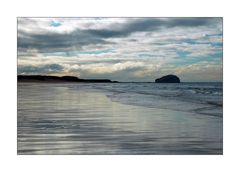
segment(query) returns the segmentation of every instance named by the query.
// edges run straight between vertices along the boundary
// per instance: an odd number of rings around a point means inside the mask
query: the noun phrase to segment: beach
[[[18,112],[17,117],[18,121],[17,125],[18,139],[18,154],[78,154],[82,155],[93,154],[100,155],[104,154],[111,155],[148,154],[167,155],[178,154],[182,155],[223,154],[223,125],[222,102],[222,83],[205,83],[167,84],[145,83],[45,83],[18,83]]]

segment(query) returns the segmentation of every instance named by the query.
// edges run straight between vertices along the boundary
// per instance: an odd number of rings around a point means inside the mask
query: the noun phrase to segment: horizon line
[[[66,75],[61,76],[55,75],[43,75],[39,74],[33,75],[27,75],[17,74],[17,78],[19,76],[46,76],[61,77],[67,77],[65,76],[71,77],[75,77],[79,79],[90,80],[109,80],[113,82],[116,81],[114,82],[121,83],[155,83],[155,81],[123,81],[113,80],[106,78],[80,78],[76,76]],[[179,83],[193,83],[193,82],[197,83],[195,82],[200,83],[210,83],[208,82],[216,83],[218,82],[223,83],[223,81],[182,81]]]

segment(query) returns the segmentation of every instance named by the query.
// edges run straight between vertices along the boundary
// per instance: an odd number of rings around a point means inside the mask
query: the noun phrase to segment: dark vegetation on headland
[[[18,75],[17,78],[18,82],[48,82],[52,83],[59,82],[82,82],[99,83],[114,83],[118,81],[112,81],[108,79],[80,79],[76,77],[72,76],[55,76],[37,75]]]
[[[56,76],[38,75],[18,75],[17,78],[18,82],[45,82],[49,83],[64,82],[74,82],[91,83],[120,83],[117,81],[112,81],[108,79],[81,79],[77,77],[73,76]],[[168,75],[164,76],[155,80],[155,83],[180,83],[180,79],[176,76],[174,75]],[[131,82],[134,83],[136,82]]]

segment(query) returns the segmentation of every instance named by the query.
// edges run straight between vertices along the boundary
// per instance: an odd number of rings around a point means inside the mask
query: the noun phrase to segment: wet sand
[[[79,86],[79,90],[70,89],[71,84],[43,84],[19,83],[18,88],[18,154],[222,154],[222,118],[213,116],[201,115],[191,112],[183,112],[174,110],[140,106],[123,104],[119,102],[113,102],[105,93],[88,89],[88,85],[83,87]]]

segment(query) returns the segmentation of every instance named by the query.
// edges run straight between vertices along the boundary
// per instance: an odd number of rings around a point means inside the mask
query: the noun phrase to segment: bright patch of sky
[[[53,27],[58,27],[62,25],[60,22],[55,21],[51,21],[49,25]]]

